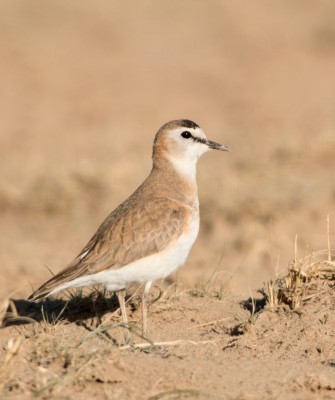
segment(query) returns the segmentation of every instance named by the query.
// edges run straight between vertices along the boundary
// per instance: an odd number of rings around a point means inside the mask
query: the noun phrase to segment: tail
[[[66,288],[66,284],[81,275],[82,271],[77,267],[81,260],[75,259],[70,265],[61,271],[46,282],[42,285],[28,297],[28,301],[29,300],[37,302],[42,300],[46,298],[49,294],[54,294]]]
[[[40,292],[40,289],[39,289],[34,292],[28,297],[28,300],[36,302],[38,302],[46,298],[50,292]]]
[[[28,297],[28,300],[35,301],[33,302],[38,302],[46,298],[54,289],[54,284],[53,286],[54,278],[56,278],[58,276],[56,275],[48,281],[46,282],[35,291]]]

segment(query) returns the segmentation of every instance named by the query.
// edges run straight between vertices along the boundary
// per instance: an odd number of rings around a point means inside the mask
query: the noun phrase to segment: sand
[[[0,334],[0,398],[89,399],[335,399],[335,363],[334,278],[317,275],[298,276],[299,284],[295,288],[290,269],[313,264],[316,253],[322,262],[328,261],[328,249],[335,246],[335,33],[334,2],[246,1],[121,2],[111,1],[38,1],[5,0],[0,3],[0,153],[1,163],[0,196],[0,277],[1,321],[9,306]],[[104,218],[140,184],[150,171],[152,139],[161,124],[176,118],[190,118],[200,125],[210,139],[231,146],[233,153],[207,153],[197,165],[201,220],[199,237],[184,268],[164,282],[156,282],[163,295],[150,306],[148,339],[140,336],[141,312],[137,296],[129,302],[128,309],[132,323],[133,345],[126,348],[116,302],[110,293],[75,295],[67,293],[41,307],[25,301],[31,291],[72,260],[84,246]],[[153,289],[153,300],[160,291]]]

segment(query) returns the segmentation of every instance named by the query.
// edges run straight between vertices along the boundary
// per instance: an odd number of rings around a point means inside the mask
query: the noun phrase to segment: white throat
[[[182,175],[185,179],[193,183],[196,183],[196,169],[197,159],[186,159],[171,157],[170,155],[169,160],[175,169],[177,170],[178,174]]]

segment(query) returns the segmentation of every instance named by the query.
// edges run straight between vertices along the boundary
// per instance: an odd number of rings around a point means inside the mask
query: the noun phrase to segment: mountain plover
[[[117,293],[123,321],[127,325],[127,318],[125,302],[125,290],[131,283],[145,283],[142,300],[142,329],[145,334],[147,313],[146,296],[154,280],[167,276],[178,269],[184,263],[197,236],[199,227],[199,208],[196,178],[196,163],[201,155],[211,149],[229,151],[228,147],[208,140],[200,127],[190,120],[176,120],[167,123],[160,128],[155,137],[153,147],[153,166],[150,174],[132,195],[120,205],[106,218],[92,238],[75,259],[64,269],[45,283],[28,298],[37,301],[66,289],[102,284],[110,291]]]

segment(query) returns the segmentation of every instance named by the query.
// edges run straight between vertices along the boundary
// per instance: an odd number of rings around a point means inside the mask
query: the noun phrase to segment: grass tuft
[[[275,280],[266,282],[263,291],[267,298],[267,302],[270,307],[275,307],[284,303],[294,310],[302,306],[307,302],[321,295],[331,291],[335,291],[335,252],[328,249],[314,252],[300,259],[294,259],[289,266],[287,275],[283,277],[279,277]]]

